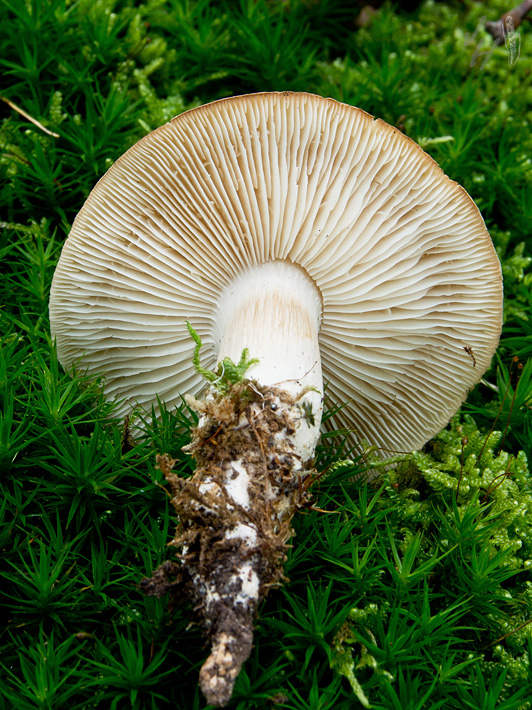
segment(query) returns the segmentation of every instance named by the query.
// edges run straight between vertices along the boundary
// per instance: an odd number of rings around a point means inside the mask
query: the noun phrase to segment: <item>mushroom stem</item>
[[[184,480],[171,472],[173,461],[166,456],[158,457],[159,465],[170,484],[173,496],[172,502],[180,521],[172,544],[179,550],[180,564],[165,563],[142,585],[145,593],[159,596],[170,590],[173,602],[185,595],[189,599],[213,648],[200,673],[200,686],[209,704],[222,708],[229,701],[236,678],[252,647],[253,623],[258,605],[270,588],[282,581],[287,540],[292,536],[291,520],[295,511],[307,496],[301,477],[305,469],[305,461],[298,451],[297,432],[302,427],[316,429],[316,423],[306,422],[304,405],[309,392],[296,397],[281,389],[263,386],[256,381],[244,380],[223,393],[211,386],[205,400],[188,400],[202,415],[187,450],[195,457],[197,467],[192,478]]]
[[[170,484],[173,504],[180,521],[172,544],[179,550],[180,565],[164,563],[143,586],[145,593],[160,595],[170,590],[174,596],[188,596],[211,644],[211,653],[200,671],[200,686],[209,704],[222,708],[229,701],[237,675],[252,648],[254,618],[259,604],[272,586],[281,583],[287,541],[292,536],[291,518],[307,494],[301,478],[313,457],[319,435],[322,407],[321,368],[317,338],[322,305],[313,282],[301,269],[279,261],[254,268],[232,283],[223,296],[219,309],[221,322],[219,380],[211,384],[203,401],[188,396],[188,403],[201,415],[187,451],[197,460],[193,478],[181,479],[171,472],[173,462],[167,456],[159,457],[159,465]],[[247,342],[262,359],[249,367],[255,379],[232,380],[231,387],[223,370]]]
[[[313,426],[298,427],[297,446],[304,461],[313,457],[319,434],[322,412],[322,373],[318,335],[321,323],[322,303],[320,291],[303,268],[286,261],[272,261],[251,267],[230,282],[221,295],[216,321],[219,362],[226,356],[236,362],[245,347],[258,362],[249,368],[247,375],[265,386],[279,388],[298,398],[305,388],[309,393],[307,407],[312,409]]]

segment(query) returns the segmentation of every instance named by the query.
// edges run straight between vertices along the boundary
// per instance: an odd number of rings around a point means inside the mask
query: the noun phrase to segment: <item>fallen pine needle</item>
[[[44,126],[38,121],[8,99],[0,95],[0,99],[9,105],[10,107],[39,128],[44,132],[49,135],[57,138],[60,137],[57,133],[51,131]]]

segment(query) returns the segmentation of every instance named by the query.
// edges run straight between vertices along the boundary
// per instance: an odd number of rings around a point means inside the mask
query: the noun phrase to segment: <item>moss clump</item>
[[[483,525],[489,525],[494,550],[504,551],[506,555],[505,564],[516,569],[532,568],[532,485],[525,453],[521,451],[515,456],[499,448],[504,434],[498,430],[488,435],[480,433],[472,416],[466,415],[462,419],[455,417],[448,428],[441,432],[423,451],[415,452],[405,457],[385,475],[387,492],[397,504],[397,519],[402,529],[413,534],[420,528],[426,533],[436,534],[442,514],[450,521],[457,515],[461,518],[473,509],[478,509],[478,515],[485,520]]]

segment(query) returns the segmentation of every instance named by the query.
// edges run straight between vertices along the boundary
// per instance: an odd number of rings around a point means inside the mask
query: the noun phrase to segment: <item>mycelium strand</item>
[[[188,399],[201,416],[188,449],[197,462],[193,478],[183,480],[171,472],[172,460],[161,456],[158,463],[170,484],[179,523],[173,543],[179,551],[179,562],[165,563],[144,586],[146,593],[159,594],[170,591],[175,600],[183,595],[190,599],[211,644],[211,653],[200,671],[200,685],[209,704],[222,707],[229,701],[236,677],[251,650],[253,622],[259,604],[270,587],[282,581],[286,544],[292,533],[291,520],[295,510],[305,501],[307,472],[319,435],[322,406],[322,388],[318,341],[321,301],[314,283],[300,268],[280,261],[251,268],[230,283],[219,303],[219,365],[203,400]],[[247,363],[245,350],[237,367],[234,363],[244,348],[258,358],[242,376]]]

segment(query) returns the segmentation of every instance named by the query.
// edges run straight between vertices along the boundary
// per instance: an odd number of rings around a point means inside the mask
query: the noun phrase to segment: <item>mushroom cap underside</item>
[[[421,446],[444,426],[488,367],[501,330],[502,286],[500,265],[479,211],[469,196],[416,144],[393,127],[356,108],[306,93],[264,93],[225,99],[185,112],[139,141],[116,162],[94,188],[75,221],[54,275],[50,305],[51,326],[62,365],[105,375],[106,396],[123,400],[117,411],[125,415],[135,403],[149,409],[159,396],[168,406],[180,404],[186,392],[198,393],[203,383],[191,365],[193,346],[184,321],[189,320],[204,341],[204,364],[211,367],[216,361],[216,319],[220,295],[235,278],[260,263],[282,261],[300,265],[320,290],[323,308],[319,342],[327,394],[332,402],[343,405],[330,424],[350,428],[355,437],[388,449],[409,450]]]

